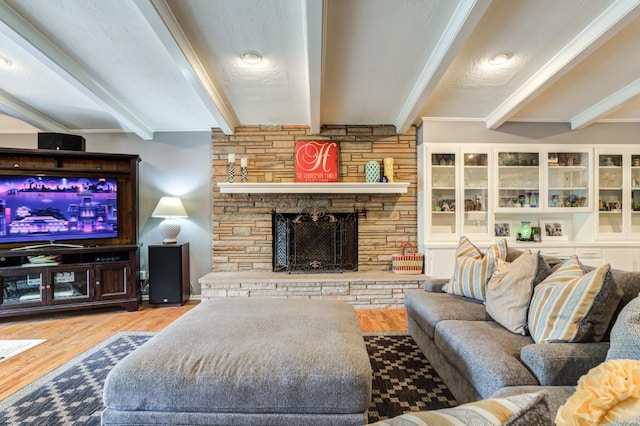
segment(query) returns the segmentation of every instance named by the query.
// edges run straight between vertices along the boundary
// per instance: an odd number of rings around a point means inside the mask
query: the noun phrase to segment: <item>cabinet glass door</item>
[[[531,209],[540,210],[540,154],[537,152],[497,152],[498,164],[496,208],[499,211],[516,211],[520,212],[524,209]]]
[[[51,295],[53,303],[61,303],[89,298],[89,285],[90,281],[89,272],[86,268],[79,269],[68,268],[70,269],[57,269],[52,272],[51,287]]]
[[[487,234],[489,229],[488,212],[488,205],[489,197],[488,193],[489,171],[489,163],[488,154],[479,152],[469,153],[465,152],[463,155],[464,163],[463,167],[464,207],[463,229],[465,234]]]
[[[38,305],[43,304],[43,294],[42,290],[43,282],[43,275],[40,273],[10,273],[2,273],[2,306],[5,307],[23,304]]]
[[[622,154],[618,154],[598,153],[598,204],[597,233],[601,236],[608,236],[613,237],[622,235],[624,231],[623,200],[624,168],[626,167],[625,158]]]
[[[457,234],[456,217],[456,156],[455,152],[443,152],[441,153],[432,153],[430,158],[431,182],[431,225],[430,230],[431,236],[446,235]]]
[[[632,154],[631,157],[631,205],[630,234],[640,235],[640,154]]]
[[[589,211],[591,204],[589,194],[590,171],[589,162],[589,151],[577,151],[570,152],[547,152],[547,209],[572,208],[570,209],[580,208],[585,211]]]

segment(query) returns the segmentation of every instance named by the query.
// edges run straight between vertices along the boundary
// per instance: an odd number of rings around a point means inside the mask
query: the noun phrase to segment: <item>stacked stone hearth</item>
[[[416,187],[417,171],[416,132],[414,126],[405,134],[396,134],[394,126],[325,126],[319,135],[310,136],[308,126],[253,126],[236,128],[234,135],[226,135],[215,129],[212,136],[213,246],[213,271],[200,279],[203,298],[260,296],[326,298],[345,300],[362,307],[402,306],[404,290],[418,287],[423,276],[399,275],[391,273],[391,257],[398,252],[402,241],[417,242],[417,198]],[[321,207],[333,212],[361,211],[358,227],[358,272],[343,274],[308,274],[296,275],[272,272],[272,212],[296,213],[307,207]],[[394,181],[411,183],[406,194],[235,194],[221,193],[216,183],[227,182],[227,154],[234,153],[238,164],[242,157],[248,161],[248,182],[294,182],[294,150],[296,141],[330,139],[338,142],[340,151],[340,182],[365,182],[365,165],[372,160],[381,163],[384,157],[394,157]]]

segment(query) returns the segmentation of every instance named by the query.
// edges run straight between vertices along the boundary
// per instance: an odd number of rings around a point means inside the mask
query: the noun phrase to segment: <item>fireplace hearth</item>
[[[273,272],[301,273],[315,273],[353,271],[358,271],[358,212],[342,213],[334,213],[322,208],[309,208],[297,213],[280,213],[274,212],[272,216],[273,224],[272,228],[273,238]]]

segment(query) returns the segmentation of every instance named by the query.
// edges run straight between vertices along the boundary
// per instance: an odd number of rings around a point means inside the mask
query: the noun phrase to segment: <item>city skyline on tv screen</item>
[[[12,176],[0,176],[0,243],[59,241],[86,239],[115,238],[118,234],[117,205],[117,180],[108,178],[11,175]]]

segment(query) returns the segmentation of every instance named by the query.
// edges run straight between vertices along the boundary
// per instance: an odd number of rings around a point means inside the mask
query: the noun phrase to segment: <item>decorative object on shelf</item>
[[[378,182],[380,178],[380,164],[376,161],[369,161],[365,167],[365,178],[366,182],[372,183],[374,182]]]
[[[234,168],[235,158],[235,154],[231,153],[228,156],[228,182],[233,184],[234,180],[234,175],[235,173]]]
[[[494,236],[497,237],[511,237],[511,226],[509,222],[503,222],[497,223],[497,221],[494,225]]]
[[[518,240],[521,241],[529,241],[531,240],[532,232],[530,221],[522,221],[519,233],[519,237]]]
[[[557,220],[553,221],[541,221],[542,238],[546,240],[568,240],[568,231],[566,228],[564,221]]]
[[[247,163],[247,158],[241,158],[241,181],[244,183],[248,182],[247,181],[248,176]]]
[[[423,272],[424,258],[423,254],[416,253],[415,246],[408,241],[406,241],[401,243],[399,254],[392,254],[392,269],[395,274],[420,274]],[[410,255],[406,253],[407,247],[410,251]]]
[[[540,242],[542,238],[541,228],[538,226],[531,228],[531,240],[536,242]]]
[[[445,199],[447,200],[442,200],[440,207],[442,212],[454,212],[455,210],[455,200],[451,199]]]
[[[484,197],[482,194],[476,193],[475,196],[475,210],[484,211],[486,210],[486,205]]]
[[[394,181],[393,173],[394,159],[391,157],[386,157],[388,158],[384,158],[383,162],[384,166],[384,175],[388,180],[388,182],[393,183]]]
[[[159,226],[160,235],[164,238],[163,244],[174,244],[178,241],[176,239],[181,229],[180,223],[174,219],[187,218],[188,215],[179,197],[164,196],[160,199],[151,216],[154,217],[164,218],[164,219]]]
[[[321,140],[317,141],[297,141],[295,147],[295,182],[337,182],[339,174],[339,152],[338,145],[335,141],[327,140]]]
[[[42,254],[44,255],[31,256],[27,256],[29,263],[22,266],[54,266],[59,264],[63,256],[59,254]]]

